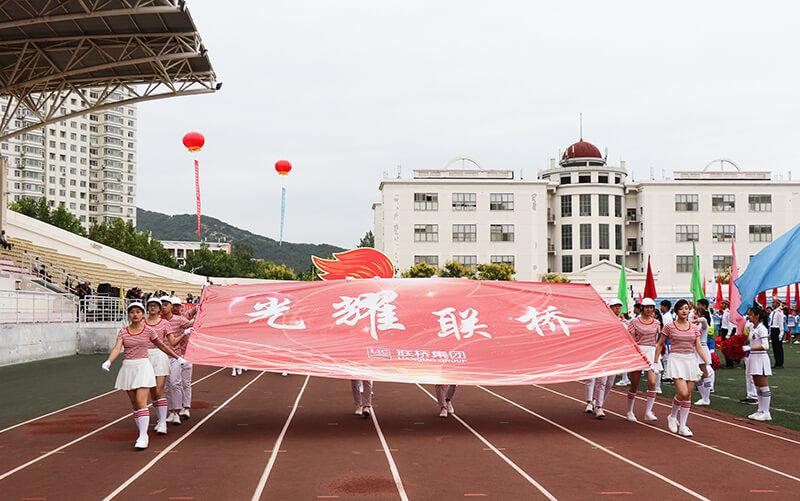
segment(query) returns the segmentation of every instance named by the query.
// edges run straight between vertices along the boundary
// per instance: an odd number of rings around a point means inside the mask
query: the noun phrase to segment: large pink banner
[[[209,286],[204,289],[185,358],[194,363],[339,378],[421,383],[502,385],[564,382],[642,369],[649,365],[618,319],[590,285],[484,281],[434,278],[414,279],[339,280],[326,282],[283,282],[237,286]]]

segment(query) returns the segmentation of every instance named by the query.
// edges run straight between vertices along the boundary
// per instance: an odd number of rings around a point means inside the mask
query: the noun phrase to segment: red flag
[[[800,283],[796,283],[795,286],[795,308],[800,311]]]
[[[643,298],[641,293],[639,293],[638,296],[638,303],[641,304]]]
[[[657,298],[656,288],[651,267],[650,262],[650,258],[648,255],[648,264],[646,278],[646,282],[643,296],[646,298],[650,298],[654,300]]]
[[[772,293],[772,297],[775,298],[777,298],[779,294],[777,288],[774,288]]]
[[[623,326],[590,285],[519,282],[499,282],[438,278],[412,279],[362,279],[304,282],[277,282],[232,286],[205,286],[185,358],[196,363],[328,377],[416,383],[513,385],[566,382],[643,369],[650,365]]]
[[[716,309],[720,310],[722,309],[723,293],[722,291],[721,276],[718,275],[717,284],[717,292],[715,306]]]
[[[786,307],[791,309],[790,285],[787,285],[786,298]]]
[[[765,310],[767,303],[766,290],[757,295],[757,301]]]
[[[703,281],[702,286],[703,294],[704,298],[707,297],[706,288],[706,280],[704,274],[703,277]]]

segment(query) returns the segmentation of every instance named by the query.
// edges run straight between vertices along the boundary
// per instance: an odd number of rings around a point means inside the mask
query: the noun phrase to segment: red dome
[[[562,157],[562,160],[574,158],[603,158],[599,149],[591,143],[586,142],[581,139],[580,141],[573,144],[567,148]]]

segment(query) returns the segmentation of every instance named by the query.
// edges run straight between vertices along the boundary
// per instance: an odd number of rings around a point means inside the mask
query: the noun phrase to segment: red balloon
[[[289,161],[283,160],[279,160],[275,165],[275,169],[279,175],[287,175],[291,171],[292,167]]]
[[[200,151],[205,141],[204,136],[198,132],[188,132],[183,138],[183,143],[186,148],[191,152]]]

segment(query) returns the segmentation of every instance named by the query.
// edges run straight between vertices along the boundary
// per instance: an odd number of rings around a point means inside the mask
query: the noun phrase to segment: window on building
[[[615,179],[615,184],[621,184],[622,181],[621,176],[616,175],[614,179]]]
[[[582,254],[584,255],[580,255],[580,268],[583,268],[592,264],[592,255],[588,254]]]
[[[579,178],[579,184],[587,184],[591,183],[591,174],[589,173],[579,173],[578,180]]]
[[[439,237],[438,232],[438,224],[414,224],[414,242],[438,242]]]
[[[756,194],[752,195],[748,195],[749,211],[754,212],[771,212],[772,203],[772,199],[771,194]]]
[[[571,273],[573,270],[573,263],[572,256],[570,255],[562,255],[561,259],[562,263],[561,270],[564,273]]]
[[[713,267],[715,274],[724,273],[730,269],[733,265],[733,255],[713,255]]]
[[[561,199],[561,217],[572,217],[572,195],[564,195],[560,197]]]
[[[604,184],[608,184],[609,180],[609,177],[607,173],[600,173],[602,174],[598,174],[598,183]]]
[[[689,255],[677,255],[676,258],[676,272],[681,273],[691,273],[693,270],[693,256]]]
[[[561,175],[560,180],[560,184],[563,185],[567,184],[571,184],[571,176],[569,175]]]
[[[614,213],[614,217],[622,217],[622,196],[618,195],[615,195]]]
[[[579,210],[580,216],[591,216],[591,194],[580,194],[579,197]]]
[[[598,210],[600,216],[609,216],[609,195],[605,194],[598,194]]]
[[[458,263],[463,265],[468,268],[474,268],[477,264],[477,256],[473,255],[454,255],[453,260]]]
[[[675,211],[698,211],[698,194],[675,194]]]
[[[438,256],[434,255],[425,255],[421,256],[414,256],[414,264],[425,263],[431,266],[438,266]]]
[[[490,258],[490,263],[495,264],[508,264],[514,267],[515,261],[514,255],[491,255]]]
[[[452,210],[457,211],[475,211],[477,206],[475,193],[452,193]]]
[[[497,210],[514,210],[514,198],[512,193],[491,193],[490,196],[490,210],[494,211]]]
[[[438,193],[414,193],[414,210],[419,211],[438,211]]]
[[[580,224],[580,249],[592,249],[592,231],[591,224]]]
[[[718,194],[716,195],[712,195],[712,212],[731,212],[735,211],[735,195],[731,194]]]
[[[621,255],[617,255],[616,254],[615,259],[616,264],[622,266],[623,264],[623,256]]]
[[[514,225],[490,225],[490,241],[503,241],[514,242]]]
[[[598,230],[599,246],[600,249],[609,249],[609,224],[599,224]]]
[[[676,242],[695,242],[699,241],[699,225],[676,225]]]
[[[622,225],[615,225],[615,249],[618,250],[622,250],[622,239],[623,241],[622,232]]]
[[[606,254],[600,254],[599,257],[599,261],[601,261],[605,260],[610,262],[610,255]]]
[[[477,241],[477,225],[473,224],[454,224],[452,227],[452,242],[473,242]]]
[[[573,247],[573,238],[572,225],[561,225],[561,250],[571,250]]]
[[[749,238],[750,242],[772,242],[772,225],[749,225]]]
[[[735,236],[735,225],[712,225],[712,242],[730,242]]]

